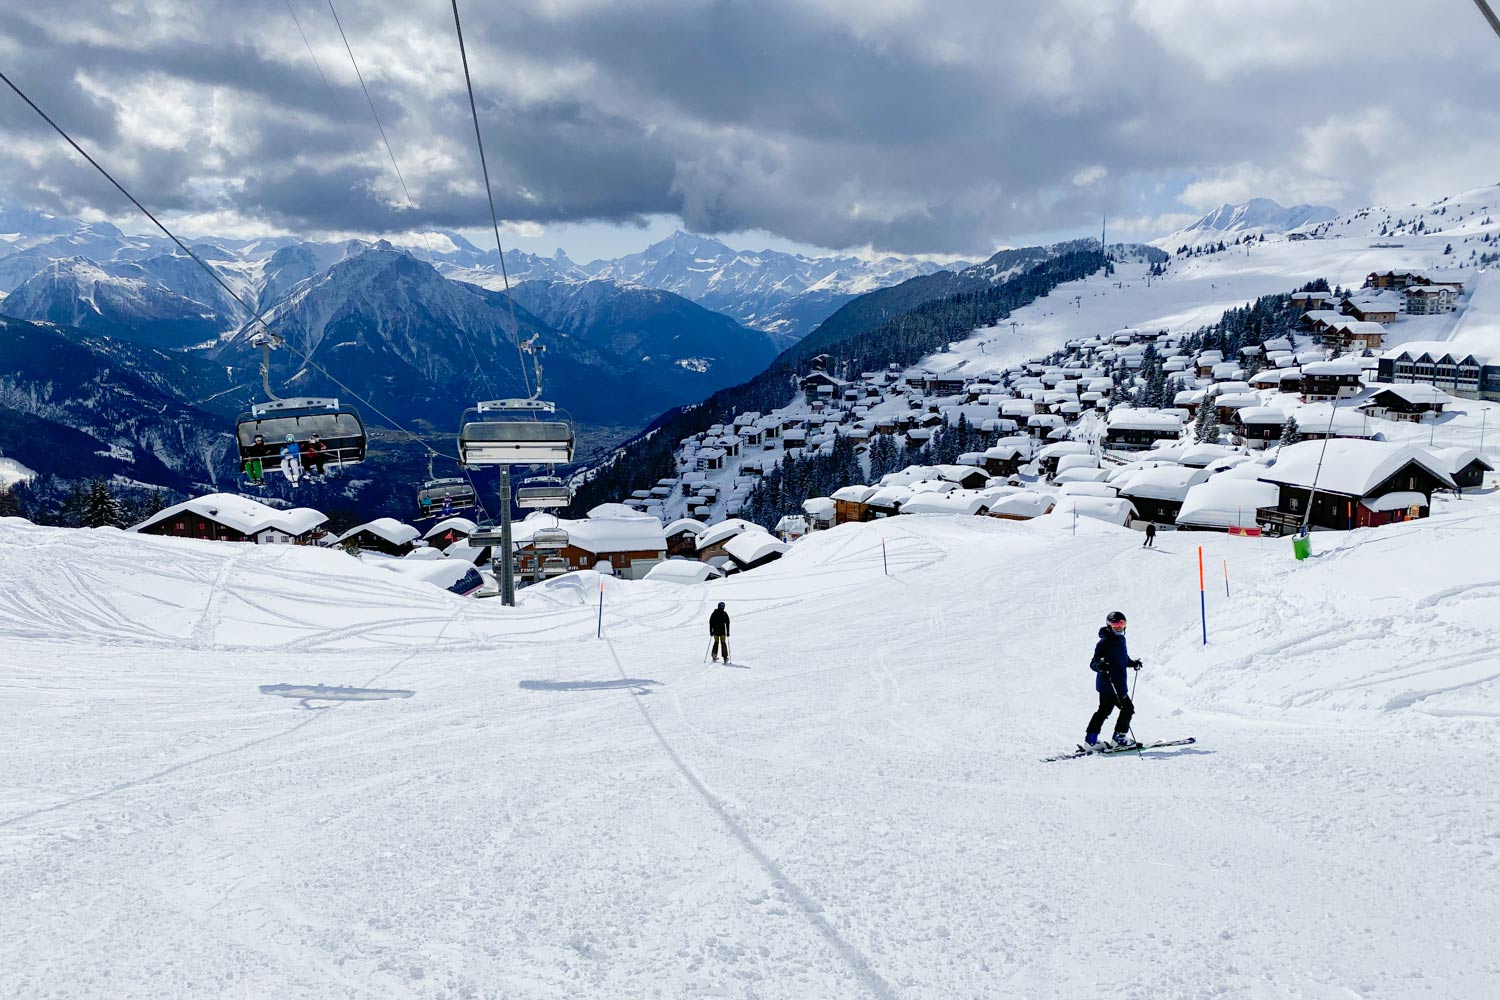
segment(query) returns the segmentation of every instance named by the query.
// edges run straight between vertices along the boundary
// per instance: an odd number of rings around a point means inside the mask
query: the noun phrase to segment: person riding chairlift
[[[302,449],[302,461],[308,473],[320,478],[324,476],[329,450],[327,443],[322,441],[319,434],[314,433],[306,447]]]

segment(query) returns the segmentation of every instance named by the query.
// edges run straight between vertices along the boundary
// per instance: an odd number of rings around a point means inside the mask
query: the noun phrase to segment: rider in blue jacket
[[[1086,733],[1086,743],[1091,746],[1098,745],[1100,729],[1115,707],[1120,710],[1114,727],[1113,742],[1117,745],[1128,745],[1134,742],[1128,734],[1134,709],[1128,693],[1127,669],[1140,670],[1141,662],[1130,657],[1126,642],[1126,617],[1122,612],[1114,611],[1106,616],[1106,625],[1099,630],[1099,638],[1090,665],[1096,676],[1095,686],[1099,696],[1099,706],[1089,721]]]

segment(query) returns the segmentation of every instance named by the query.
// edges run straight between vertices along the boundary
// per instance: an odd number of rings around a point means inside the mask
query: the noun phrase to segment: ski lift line
[[[327,0],[328,6],[361,87],[398,181],[402,189],[408,208],[414,212],[417,207],[410,193],[392,146],[384,129],[383,124],[363,77],[362,72],[332,0]],[[470,338],[465,330],[461,339],[467,349],[487,389],[493,393],[494,387],[488,371],[482,364]],[[424,231],[419,231],[419,236],[430,255],[434,250],[428,234]]]
[[[368,166],[368,161],[355,136],[353,128],[341,107],[314,51],[292,4],[292,0],[285,0],[289,12],[319,75],[332,105],[342,121],[352,149],[361,162]]]
[[[395,174],[402,189],[408,208],[415,211],[416,207],[396,157],[363,76],[362,72],[332,0],[327,0],[329,9],[360,84],[383,144],[386,149]],[[460,460],[458,464],[471,492],[474,508],[483,516],[487,517],[488,513],[471,472]],[[468,336],[463,336],[462,340],[487,387],[493,392],[493,384],[488,371],[481,363],[477,352]],[[432,464],[434,456],[455,460],[455,456],[442,455],[423,443],[428,451],[429,480],[434,479]],[[430,254],[434,252],[430,239],[425,231],[420,231],[419,236]],[[330,99],[334,100],[330,87]]]
[[[80,155],[104,177],[164,234],[206,273],[252,317],[250,324],[259,324],[276,345],[287,347],[306,364],[386,421],[392,427],[431,453],[457,462],[457,457],[439,452],[363,396],[345,384],[270,327],[261,313],[254,310],[236,290],[227,283],[221,275],[192,250],[117,180],[65,130],[41,108],[1,70],[0,79],[51,127]]]
[[[1486,0],[1475,0],[1476,5],[1480,11],[1497,35],[1500,36],[1500,16],[1497,16]]]
[[[498,220],[489,178],[469,66],[462,31],[461,22],[457,0],[451,0],[457,36],[482,172],[502,276],[502,282],[510,313],[523,383],[527,390],[528,395],[532,395],[523,352],[520,345],[521,333],[510,288],[498,226]],[[541,390],[539,377],[535,394],[539,397]]]
[[[409,207],[415,208],[415,204],[410,194],[386,133],[362,74],[332,0],[327,0],[327,4],[356,74],[401,187]]]

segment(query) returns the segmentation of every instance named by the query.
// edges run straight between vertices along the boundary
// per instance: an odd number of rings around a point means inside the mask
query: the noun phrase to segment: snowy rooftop
[[[1205,469],[1184,466],[1162,466],[1154,468],[1141,470],[1124,479],[1115,481],[1113,485],[1117,487],[1121,496],[1136,498],[1181,501],[1191,488],[1207,480],[1209,475]]]
[[[303,507],[281,510],[235,494],[213,493],[165,508],[129,530],[138,532],[155,524],[171,520],[183,513],[191,513],[209,518],[246,535],[252,535],[268,529],[274,529],[293,535],[300,535],[326,522],[326,516],[315,510]]]
[[[1205,528],[1254,527],[1256,509],[1275,509],[1279,502],[1279,489],[1273,484],[1221,473],[1193,486],[1185,494],[1177,519],[1178,524]]]
[[[451,531],[467,535],[473,533],[477,528],[476,522],[468,518],[462,517],[451,517],[439,521],[431,527],[421,536],[425,539],[431,539]]]
[[[752,563],[769,555],[786,553],[790,545],[757,526],[754,530],[745,531],[735,536],[724,544],[725,553],[737,562],[744,564]]]
[[[1453,483],[1442,463],[1432,455],[1415,447],[1363,440],[1329,439],[1325,455],[1323,441],[1308,441],[1280,448],[1274,465],[1259,471],[1259,478],[1265,482],[1310,487],[1315,483],[1318,490],[1349,496],[1364,496],[1407,464],[1414,461],[1451,488]]]
[[[730,518],[709,526],[697,536],[696,545],[700,551],[722,543],[738,534],[747,530],[765,530],[749,521],[739,518]]]
[[[335,545],[364,532],[368,532],[394,545],[400,546],[411,543],[420,537],[420,532],[414,527],[388,517],[374,520],[351,528],[339,536],[335,541]]]

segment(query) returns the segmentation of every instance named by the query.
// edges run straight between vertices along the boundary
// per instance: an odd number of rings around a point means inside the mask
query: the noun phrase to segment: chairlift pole
[[[502,602],[504,606],[515,606],[514,559],[511,514],[511,481],[509,465],[500,465],[501,521],[501,546],[502,550],[501,583]]]
[[[1337,396],[1330,403],[1330,419],[1320,453],[1309,495],[1307,508],[1305,512],[1300,534],[1305,537],[1309,534],[1309,526],[1319,478],[1328,443],[1331,438],[1336,412],[1336,406]]]

